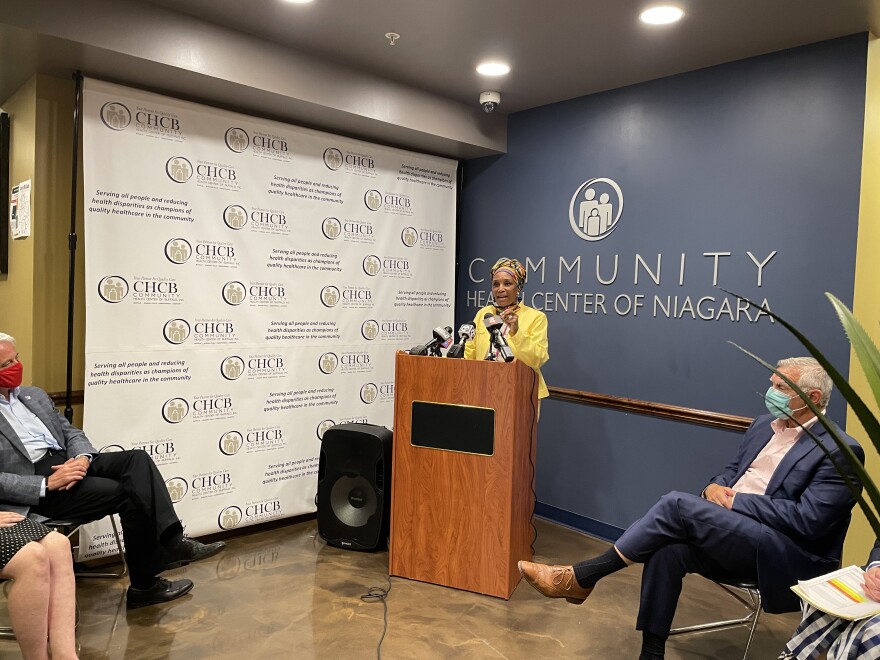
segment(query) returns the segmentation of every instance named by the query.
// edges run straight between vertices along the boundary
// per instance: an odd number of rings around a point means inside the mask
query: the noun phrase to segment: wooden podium
[[[533,493],[537,401],[537,380],[535,371],[518,361],[510,363],[414,356],[402,352],[396,355],[394,430],[389,559],[389,574],[509,599],[520,579],[517,560],[531,560]]]

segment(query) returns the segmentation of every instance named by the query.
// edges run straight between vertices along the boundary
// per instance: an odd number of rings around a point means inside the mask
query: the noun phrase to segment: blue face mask
[[[807,407],[807,404],[797,409],[791,409],[789,404],[791,397],[785,394],[771,386],[767,391],[765,395],[765,405],[770,413],[779,419],[783,420],[787,420],[797,412]]]

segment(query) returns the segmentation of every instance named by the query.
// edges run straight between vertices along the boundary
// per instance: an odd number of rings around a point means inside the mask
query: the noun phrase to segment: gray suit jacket
[[[39,503],[40,493],[43,477],[34,474],[34,466],[23,444],[6,420],[4,416],[0,415],[0,510],[17,512],[27,516],[30,507]],[[83,432],[70,424],[58,411],[49,396],[43,390],[36,387],[22,386],[18,393],[18,399],[44,423],[69,458],[82,454],[98,454],[97,450],[93,447]]]

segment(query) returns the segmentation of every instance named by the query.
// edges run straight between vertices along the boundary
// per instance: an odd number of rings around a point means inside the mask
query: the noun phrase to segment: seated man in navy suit
[[[808,427],[857,485],[857,479],[831,437],[803,401],[780,377],[773,373],[765,399],[770,415],[758,417],[746,432],[736,457],[699,495],[677,492],[669,493],[623,533],[614,546],[598,557],[570,566],[551,566],[522,561],[518,563],[523,577],[542,595],[581,604],[590,594],[599,579],[636,562],[644,564],[637,629],[643,633],[641,660],[662,659],[685,574],[695,572],[711,577],[757,579],[766,612],[778,613],[798,610],[798,598],[788,588],[798,580],[809,579],[838,568],[844,538],[856,498],[821,448],[801,428]],[[820,410],[826,406],[832,387],[831,379],[814,358],[788,358],[777,363],[777,369],[802,389]],[[850,436],[844,436],[859,460],[864,460],[863,450]]]
[[[149,455],[140,449],[99,454],[81,430],[74,427],[58,412],[48,395],[38,387],[22,387],[22,368],[13,337],[0,332],[0,510],[52,519],[80,518],[97,519],[113,513],[120,514],[131,581],[127,594],[128,609],[170,601],[192,590],[193,582],[187,579],[171,581],[156,577],[157,573],[202,559],[219,551],[226,544],[218,542],[207,545],[185,537],[162,477]]]

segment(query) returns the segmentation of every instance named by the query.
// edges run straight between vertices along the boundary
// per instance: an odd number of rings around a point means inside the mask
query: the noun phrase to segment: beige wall
[[[0,277],[0,299],[3,303],[0,307],[0,330],[16,337],[22,360],[30,365],[33,352],[33,320],[32,316],[34,283],[34,242],[30,237],[9,242],[9,273]],[[36,78],[32,78],[14,95],[1,105],[10,116],[10,188],[20,182],[34,177],[36,108]],[[29,379],[31,374],[26,372],[25,378]],[[4,223],[6,210],[3,214]]]
[[[37,385],[51,392],[63,392],[66,386],[68,267],[68,240],[70,217],[70,185],[72,158],[74,95],[74,82],[40,75],[31,79],[1,106],[10,114],[11,141],[10,150],[10,186],[29,178],[32,183],[31,201],[32,227],[31,237],[11,241],[9,275],[0,276],[0,330],[16,337],[20,354],[25,365],[24,383]],[[83,390],[84,346],[83,254],[82,216],[78,217],[77,287],[73,390]]]
[[[880,39],[872,36],[869,42],[866,93],[866,101],[860,208],[853,310],[856,317],[871,336],[876,344],[880,345],[880,261],[880,184]],[[863,514],[857,511],[847,539],[844,562],[848,564],[863,564],[876,538]],[[868,471],[875,482],[880,482],[880,457],[850,409],[847,418],[847,429],[866,449]],[[867,403],[873,399],[865,377],[853,354],[850,367],[850,382]],[[879,413],[877,405],[872,405],[875,415]],[[829,304],[827,314],[834,314]]]

